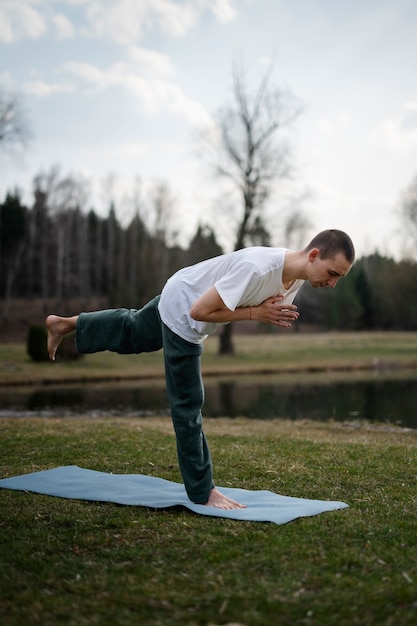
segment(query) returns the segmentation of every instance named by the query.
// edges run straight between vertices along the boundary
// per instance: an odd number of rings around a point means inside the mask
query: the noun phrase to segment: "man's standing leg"
[[[212,464],[209,450],[202,426],[202,415],[201,411],[204,400],[204,390],[201,375],[201,368],[200,364],[202,349],[201,344],[193,344],[182,339],[162,324],[162,331],[164,347],[165,371],[167,389],[174,429],[176,434],[179,465],[188,497],[195,503],[207,503],[210,493],[214,486],[212,475]]]
[[[179,464],[185,487],[190,500],[196,503],[227,510],[239,508],[246,508],[244,504],[239,503],[221,493],[214,485],[211,457],[206,439],[202,427],[202,407],[204,400],[204,390],[201,374],[201,357],[202,349],[201,344],[192,344],[179,337],[162,324],[162,331],[164,346],[165,370],[167,390],[171,408],[171,413],[177,440],[177,447]]]

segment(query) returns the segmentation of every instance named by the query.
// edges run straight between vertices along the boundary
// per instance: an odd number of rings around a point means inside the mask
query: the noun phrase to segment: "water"
[[[385,373],[365,373],[331,375],[327,374],[290,376],[276,375],[230,378],[209,378],[205,379],[206,395],[204,415],[208,417],[227,416],[231,418],[241,416],[256,419],[288,418],[294,420],[306,419],[321,420],[382,422],[417,429],[417,372]],[[46,386],[34,388],[22,388],[2,389],[0,397],[0,416],[77,416],[82,415],[151,416],[155,414],[169,414],[168,404],[163,381],[140,382],[126,384],[86,384],[74,386]]]

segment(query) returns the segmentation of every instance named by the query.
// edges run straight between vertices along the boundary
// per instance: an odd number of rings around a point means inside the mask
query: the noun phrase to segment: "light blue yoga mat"
[[[23,475],[0,480],[0,487],[8,489],[26,491],[72,499],[109,502],[125,505],[140,506],[151,508],[166,508],[181,505],[198,514],[239,520],[256,521],[266,521],[283,524],[300,517],[312,516],[324,512],[345,508],[349,506],[343,502],[314,500],[284,496],[266,490],[260,491],[218,487],[221,492],[238,501],[247,505],[246,509],[225,510],[192,503],[189,499],[182,484],[155,477],[137,474],[112,474],[86,469],[73,465]]]

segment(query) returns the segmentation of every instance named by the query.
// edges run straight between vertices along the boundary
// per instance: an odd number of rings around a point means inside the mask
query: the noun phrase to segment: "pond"
[[[206,399],[203,414],[208,417],[227,416],[231,418],[241,416],[256,419],[271,419],[276,418],[348,421],[356,420],[388,423],[417,429],[417,371],[401,372],[374,372],[331,375],[324,374],[244,376],[231,378],[205,378]],[[0,397],[0,416],[77,416],[81,415],[100,416],[151,416],[157,414],[169,414],[167,398],[163,381],[139,381],[127,383],[85,384],[74,386],[45,386],[33,388],[3,388]]]

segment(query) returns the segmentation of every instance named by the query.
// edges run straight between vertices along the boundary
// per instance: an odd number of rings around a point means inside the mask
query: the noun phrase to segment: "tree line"
[[[187,248],[171,241],[165,229],[165,215],[170,203],[169,190],[163,185],[158,186],[152,199],[158,218],[150,225],[137,206],[128,222],[123,225],[118,218],[117,207],[110,203],[107,216],[100,216],[94,209],[84,210],[83,186],[72,177],[60,178],[54,175],[36,177],[34,184],[33,204],[26,206],[17,191],[7,193],[0,207],[0,294],[2,303],[1,322],[7,325],[12,298],[43,301],[45,314],[49,313],[52,300],[56,312],[64,311],[67,300],[77,299],[87,310],[98,297],[110,307],[121,306],[139,308],[160,291],[169,276],[182,267],[224,252],[210,226],[199,225]],[[417,330],[417,264],[411,260],[395,261],[376,252],[357,260],[347,277],[341,280],[335,290],[314,289],[306,283],[296,300],[301,314],[298,329],[357,330]],[[265,244],[256,238],[248,240],[248,245]]]
[[[117,207],[111,202],[107,216],[100,216],[93,208],[85,211],[82,182],[71,176],[60,178],[56,171],[35,178],[32,206],[25,206],[18,191],[8,192],[0,207],[0,297],[3,305],[1,315],[2,322],[7,324],[11,298],[37,299],[43,302],[45,315],[53,300],[56,311],[62,310],[67,299],[78,299],[86,309],[96,297],[105,300],[108,306],[139,307],[161,290],[168,277],[179,268],[222,252],[211,229],[207,226],[199,226],[187,249],[175,244],[170,244],[166,226],[165,214],[169,207],[169,191],[164,184],[157,185],[152,200],[156,217],[150,227],[138,208],[133,209],[131,219],[123,226],[117,216]]]

